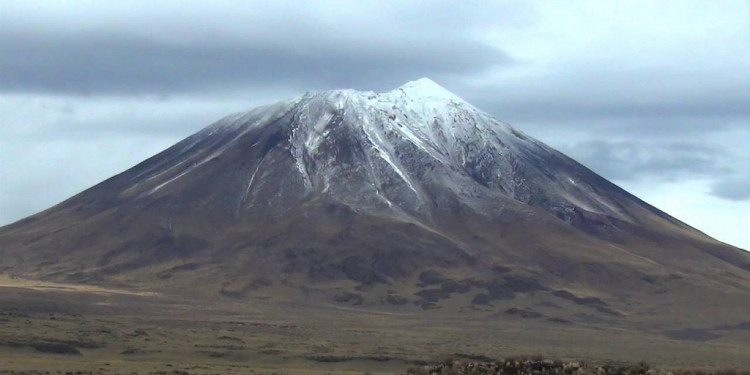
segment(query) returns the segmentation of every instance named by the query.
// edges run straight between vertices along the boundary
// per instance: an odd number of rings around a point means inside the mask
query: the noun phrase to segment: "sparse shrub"
[[[457,354],[456,356],[442,359],[431,365],[425,365],[411,368],[406,371],[408,375],[527,375],[750,375],[750,371],[741,372],[733,369],[719,370],[712,373],[697,369],[689,370],[662,370],[654,368],[646,362],[642,361],[634,364],[625,364],[610,362],[600,365],[590,365],[583,362],[545,359],[540,356],[506,358],[501,360],[489,360],[488,357]]]
[[[390,294],[386,297],[386,301],[391,304],[399,306],[404,305],[409,301],[405,298],[397,294]]]
[[[78,349],[73,346],[66,344],[62,343],[48,342],[41,342],[37,343],[32,343],[28,345],[32,347],[37,351],[47,353],[80,355],[81,353]]]

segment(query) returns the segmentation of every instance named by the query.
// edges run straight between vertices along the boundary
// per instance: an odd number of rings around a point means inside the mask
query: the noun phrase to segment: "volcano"
[[[260,296],[269,300],[353,306],[377,310],[501,312],[522,318],[548,317],[550,323],[605,321],[644,322],[688,321],[691,327],[741,323],[750,309],[750,253],[713,239],[644,202],[556,150],[480,110],[425,77],[384,93],[337,90],[313,93],[228,116],[145,161],[45,211],[0,228],[0,262],[4,273],[29,278],[110,286],[129,286],[194,295],[241,300]]]

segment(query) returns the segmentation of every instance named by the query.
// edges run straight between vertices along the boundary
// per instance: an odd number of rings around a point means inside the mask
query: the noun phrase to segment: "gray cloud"
[[[727,164],[732,155],[715,146],[698,143],[674,142],[659,142],[641,143],[621,141],[613,141],[594,140],[579,143],[563,148],[567,153],[607,178],[620,181],[630,181],[642,179],[669,181],[687,177],[720,177],[734,172]]]
[[[400,41],[388,46],[333,46],[324,51],[313,47],[302,50],[280,46],[256,45],[169,45],[158,41],[116,36],[100,36],[88,38],[68,39],[40,38],[24,36],[0,39],[0,90],[7,92],[28,92],[66,94],[166,94],[270,85],[299,85],[304,87],[389,86],[425,75],[466,74],[513,62],[507,53],[471,40],[438,41],[432,40]],[[380,77],[388,77],[387,83]]]
[[[260,12],[238,12],[241,16],[224,26],[218,17],[201,33],[186,28],[187,24],[164,22],[169,13],[142,20],[164,26],[148,25],[146,34],[134,23],[119,29],[114,25],[65,32],[41,29],[12,23],[0,28],[0,92],[90,95],[106,94],[123,95],[166,95],[180,93],[291,86],[305,90],[346,87],[382,90],[422,76],[442,76],[476,74],[500,66],[517,63],[508,53],[482,42],[470,32],[467,21],[483,22],[488,16],[472,7],[436,2],[426,14],[418,4],[392,4],[393,17],[388,17],[387,7],[374,8],[372,14],[363,14],[370,9],[351,12],[370,17],[357,24],[346,18],[351,14],[331,8],[324,13],[313,6],[293,11],[277,9],[266,3],[257,3]],[[278,19],[258,17],[264,11],[277,15]],[[194,5],[189,11],[196,12],[201,8]],[[458,23],[457,14],[467,18]]]
[[[715,182],[712,187],[710,193],[717,197],[734,201],[739,201],[750,200],[750,174],[743,177],[723,179]]]
[[[631,133],[644,131],[650,134],[671,134],[675,132],[699,132],[720,127],[748,126],[750,122],[750,73],[739,74],[733,69],[711,71],[712,74],[684,72],[676,75],[670,68],[625,70],[599,66],[592,66],[585,69],[566,65],[554,66],[556,75],[542,74],[522,79],[512,78],[478,89],[465,89],[466,94],[475,104],[512,122],[527,123],[553,120],[558,124],[589,129],[604,126],[612,130]]]

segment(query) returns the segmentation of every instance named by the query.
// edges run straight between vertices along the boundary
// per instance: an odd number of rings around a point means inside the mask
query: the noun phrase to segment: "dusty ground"
[[[497,357],[527,354],[592,361],[647,361],[661,367],[750,368],[750,330],[740,329],[719,337],[701,337],[701,330],[684,332],[685,337],[674,339],[660,333],[625,327],[606,327],[603,323],[579,324],[553,324],[546,320],[525,318],[512,314],[487,314],[455,310],[422,311],[413,309],[384,311],[332,304],[314,307],[292,303],[271,303],[259,298],[199,300],[135,290],[123,290],[12,279],[4,275],[0,280],[0,373],[37,371],[63,374],[77,371],[108,374],[153,373],[226,374],[322,374],[403,373],[407,367],[450,354]],[[519,306],[531,306],[538,302],[531,299],[511,302]]]

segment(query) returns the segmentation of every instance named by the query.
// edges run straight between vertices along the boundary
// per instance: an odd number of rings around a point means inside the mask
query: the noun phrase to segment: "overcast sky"
[[[655,206],[718,239],[750,250],[750,1],[415,1],[152,1],[5,1],[0,2],[0,226],[41,210],[130,167],[227,114],[314,90],[343,88],[384,91],[425,75],[487,112],[562,151]]]

